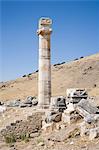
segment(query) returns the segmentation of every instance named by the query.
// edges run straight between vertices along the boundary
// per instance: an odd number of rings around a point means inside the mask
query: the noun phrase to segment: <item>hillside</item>
[[[58,64],[52,66],[52,96],[58,95],[62,95],[66,96],[66,89],[69,88],[81,87],[82,88],[87,88],[89,92],[90,96],[99,96],[99,53],[94,55],[93,55],[79,59],[80,60],[75,60],[68,63]],[[32,73],[32,74],[25,77],[22,77],[15,80],[6,82],[4,83],[0,83],[0,100],[4,101],[16,99],[20,98],[23,99],[27,96],[37,96],[37,81],[38,73],[36,72]]]

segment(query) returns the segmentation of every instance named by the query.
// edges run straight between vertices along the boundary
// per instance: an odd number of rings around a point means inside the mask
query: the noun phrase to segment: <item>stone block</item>
[[[62,122],[70,124],[70,120],[71,116],[68,114],[62,113]]]
[[[48,111],[45,118],[46,123],[48,123],[53,122],[51,121],[57,122],[61,121],[62,113],[60,112],[52,111]]]
[[[42,128],[42,130],[46,133],[51,133],[56,127],[55,123],[53,122],[49,123],[46,123]]]
[[[91,129],[90,128],[89,136],[89,140],[92,140],[99,137],[99,127]]]
[[[78,106],[82,108],[84,110],[90,114],[95,114],[99,112],[99,109],[90,102],[88,100],[82,99],[78,104]]]
[[[67,97],[70,98],[85,98],[85,100],[88,96],[86,89],[81,88],[83,89],[79,88],[69,88],[71,89],[67,89]]]
[[[53,97],[51,98],[50,109],[57,109],[61,112],[64,112],[62,111],[66,109],[66,98],[62,96],[57,96],[59,97]]]
[[[76,133],[78,134],[79,127],[73,124],[72,125],[66,128],[53,132],[48,136],[48,140],[60,142],[64,142],[68,137],[75,137]]]
[[[74,113],[75,107],[73,104],[74,103],[70,103],[67,105],[67,109],[65,110],[64,111],[65,114],[71,114],[73,111]]]

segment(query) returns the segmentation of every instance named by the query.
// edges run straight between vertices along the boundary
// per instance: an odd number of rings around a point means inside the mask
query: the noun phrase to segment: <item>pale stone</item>
[[[38,28],[37,33],[39,36],[39,68],[38,85],[38,103],[39,107],[44,108],[48,108],[50,103],[51,93],[51,72],[50,55],[50,35],[52,31],[52,29],[50,27],[52,23],[52,20],[48,18],[41,18],[39,21],[39,30]]]
[[[84,122],[80,123],[80,133],[81,137],[84,136],[85,136],[85,134],[87,131],[86,122],[82,121]]]
[[[66,98],[63,96],[57,96],[55,97],[51,97],[50,108],[51,109],[57,109],[61,112],[64,112],[62,111],[66,109]]]
[[[52,123],[46,123],[42,128],[43,132],[47,133],[51,133],[56,127],[55,123],[51,122]]]
[[[69,113],[69,114],[73,112],[75,109],[74,105],[72,104],[74,103],[70,103],[67,105],[67,109],[63,111],[65,112],[63,113],[67,113],[65,114]]]
[[[48,123],[54,121],[54,122],[58,122],[61,121],[62,113],[53,111],[49,112],[46,114],[45,122],[46,121]]]
[[[78,104],[78,106],[85,110],[86,111],[91,114],[94,114],[99,113],[99,109],[90,102],[88,100],[82,99]]]
[[[67,89],[67,97],[74,97],[87,98],[88,96],[86,89],[82,88],[69,88],[71,89]]]
[[[2,112],[6,111],[6,106],[0,106],[0,113],[4,113]]]
[[[90,130],[89,139],[92,140],[95,138],[99,137],[99,127],[91,129]]]
[[[45,145],[44,142],[41,142],[37,145],[40,146],[44,146]]]
[[[70,117],[71,119],[70,114],[68,114],[62,113],[62,122],[70,124]]]

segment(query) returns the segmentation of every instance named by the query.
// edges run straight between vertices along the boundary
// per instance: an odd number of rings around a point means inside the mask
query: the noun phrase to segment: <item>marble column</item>
[[[39,37],[39,67],[38,84],[38,104],[40,108],[48,108],[50,103],[51,93],[51,69],[50,56],[51,58],[50,53],[50,36],[52,31],[51,27],[52,21],[50,18],[40,18],[39,23],[39,30],[38,28],[37,33]]]

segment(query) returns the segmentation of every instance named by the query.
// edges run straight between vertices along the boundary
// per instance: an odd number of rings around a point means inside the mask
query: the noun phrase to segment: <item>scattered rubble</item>
[[[75,123],[78,124],[77,127],[81,136],[88,136],[86,137],[90,139],[89,140],[99,137],[99,109],[92,103],[88,97],[88,93],[87,93],[86,89],[79,89],[75,88],[77,89],[68,89],[67,92],[67,99],[63,97],[55,97],[51,99],[50,109],[49,110],[46,114],[46,117],[45,122],[47,123],[43,123],[43,125],[42,129],[47,132],[51,131],[53,136],[51,136],[51,139],[57,141],[62,141],[66,139],[67,136],[68,138],[69,126],[71,126],[75,124]],[[57,122],[60,122],[61,120],[61,125],[59,128]],[[56,131],[55,133],[55,129],[59,129],[61,131]],[[61,112],[59,108],[64,108]],[[65,123],[67,126],[67,127],[64,125]],[[61,128],[62,126],[63,124],[63,129]],[[61,113],[61,114],[58,113],[62,112]],[[57,119],[57,121],[54,120]],[[62,138],[62,140],[59,139]],[[72,133],[73,135],[73,130]],[[52,131],[54,131],[53,133]]]
[[[19,108],[29,107],[36,106],[38,103],[38,101],[36,97],[28,96],[30,97],[27,97],[24,101],[20,99],[14,100],[12,101],[7,103],[6,106],[9,107],[21,107]]]
[[[44,109],[44,111],[39,110],[39,112],[32,113],[34,114],[32,115],[27,117],[27,120],[18,120],[14,123],[12,123],[4,129],[1,131],[1,135],[5,137],[6,136],[14,134],[13,135],[17,138],[15,139],[19,139],[21,135],[26,134],[30,134],[28,135],[32,138],[38,137],[40,134],[40,132],[49,134],[48,136],[48,140],[52,141],[63,142],[69,138],[73,138],[77,136],[82,137],[84,137],[90,140],[92,140],[99,137],[99,108],[94,105],[88,96],[87,90],[83,89],[68,89],[67,92],[67,98],[62,96],[52,97],[49,109]],[[39,103],[38,102],[37,98],[30,96],[23,101],[19,99],[12,102],[7,105],[9,107],[30,107],[35,106]],[[6,105],[0,105],[0,109],[1,111],[1,107],[6,109]],[[43,146],[44,143],[43,143],[38,146]],[[6,110],[2,110],[2,112],[4,111]]]
[[[80,102],[81,99],[84,98],[82,99],[87,99],[88,95],[87,91],[85,90],[87,89],[82,89],[74,88],[76,89],[73,88],[69,88],[71,89],[67,89],[67,95],[68,101],[67,102],[71,103],[69,102],[76,103]]]
[[[6,126],[6,128],[2,130],[1,131],[0,133],[4,138],[9,137],[13,135],[17,141],[17,139],[18,139],[25,134],[27,134],[33,137],[33,135],[31,134],[36,133],[41,129],[42,125],[42,117],[44,114],[44,112],[36,112],[34,113],[30,116],[27,117],[27,120],[18,120],[14,123],[12,123],[8,126]]]

